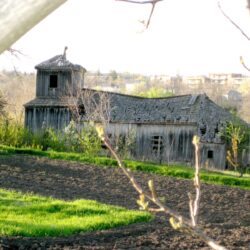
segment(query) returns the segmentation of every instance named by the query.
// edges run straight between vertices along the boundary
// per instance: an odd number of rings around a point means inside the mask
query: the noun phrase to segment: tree
[[[243,167],[242,163],[239,158],[240,154],[241,153],[244,147],[244,141],[245,143],[248,138],[247,137],[247,128],[239,124],[234,123],[230,122],[227,126],[225,132],[226,139],[228,140],[229,146],[230,147],[228,151],[227,152],[227,159],[230,165],[234,167],[235,171],[240,171],[240,177],[244,176],[243,175]]]
[[[2,90],[6,99],[8,100],[8,105],[7,103],[5,110],[7,114],[8,112],[9,117],[14,119],[17,121],[23,122],[24,114],[24,109],[23,105],[35,97],[35,75],[33,74],[26,74],[20,73],[16,71],[17,72],[9,72],[3,73],[3,77],[1,87]]]
[[[109,74],[111,78],[112,81],[115,81],[118,77],[118,75],[116,71],[115,70],[111,70]]]
[[[152,87],[146,90],[147,91],[142,91],[134,94],[136,94],[136,95],[144,97],[153,98],[168,97],[173,96],[173,93],[170,92],[165,89],[165,88]]]
[[[2,93],[1,92],[0,90],[0,117],[4,115],[5,113],[5,109],[4,111],[6,104],[7,104],[5,99]]]

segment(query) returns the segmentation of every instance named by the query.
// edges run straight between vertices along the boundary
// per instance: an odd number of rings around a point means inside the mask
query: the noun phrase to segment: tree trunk
[[[68,0],[0,0],[0,15],[1,19],[0,30],[0,54],[7,49],[23,35],[43,19],[57,8]]]

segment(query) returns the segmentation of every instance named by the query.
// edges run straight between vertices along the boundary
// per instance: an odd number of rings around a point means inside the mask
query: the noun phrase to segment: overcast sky
[[[246,63],[250,66],[250,44],[222,15],[217,6],[217,0],[165,0],[157,4],[149,29],[143,32],[139,20],[147,19],[151,6],[130,4],[113,0],[69,0],[25,35],[12,47],[22,51],[26,56],[17,60],[5,53],[0,56],[0,69],[12,69],[14,65],[18,70],[30,72],[34,70],[34,65],[62,53],[65,45],[69,47],[67,56],[71,62],[80,64],[88,70],[99,70],[104,73],[113,70],[120,72],[128,71],[136,73],[173,75],[177,74],[190,75],[207,74],[211,72],[232,72],[247,73],[239,63],[239,56],[244,56]],[[246,8],[246,0],[222,0],[221,4],[227,13],[250,35],[250,15]]]

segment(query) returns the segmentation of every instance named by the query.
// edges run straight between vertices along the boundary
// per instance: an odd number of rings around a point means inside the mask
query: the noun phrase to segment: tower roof
[[[66,55],[65,54],[63,55],[57,55],[35,66],[35,69],[46,70],[70,70],[85,71],[87,70],[80,65],[71,63],[71,62],[66,59]]]

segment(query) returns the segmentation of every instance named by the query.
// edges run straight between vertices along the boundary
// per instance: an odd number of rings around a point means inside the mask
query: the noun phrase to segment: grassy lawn
[[[72,160],[92,164],[99,166],[108,166],[117,167],[117,163],[114,159],[105,157],[87,157],[82,154],[76,153],[69,153],[50,151],[44,151],[26,148],[16,148],[0,145],[0,154],[27,154],[41,156],[45,156],[54,159]],[[194,175],[194,169],[191,167],[180,165],[159,165],[151,163],[140,162],[136,161],[125,160],[124,162],[127,168],[135,171],[139,171],[157,174],[165,176],[171,176],[177,178],[192,179]],[[249,174],[242,178],[235,176],[235,172],[226,171],[224,172],[219,171],[215,171],[201,170],[201,180],[206,183],[238,187],[250,190],[250,178]]]
[[[11,236],[65,236],[85,231],[101,230],[119,226],[126,225],[137,222],[148,221],[153,217],[148,213],[139,211],[128,210],[120,207],[102,204],[95,201],[87,200],[76,200],[71,202],[29,194],[25,194],[18,192],[0,189],[0,235]]]

